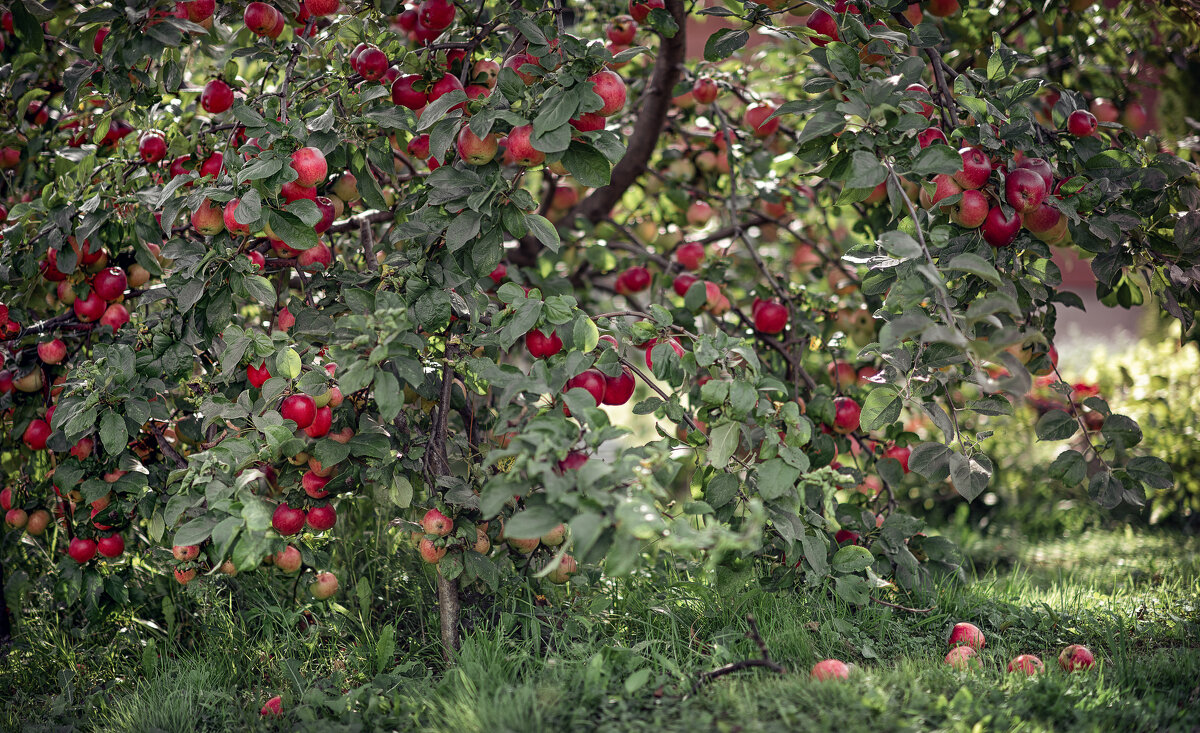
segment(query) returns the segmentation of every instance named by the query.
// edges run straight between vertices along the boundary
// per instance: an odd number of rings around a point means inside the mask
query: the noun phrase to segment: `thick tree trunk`
[[[440,622],[440,634],[443,647],[443,655],[447,663],[451,663],[459,647],[459,622],[461,605],[457,580],[446,579],[439,571],[437,575],[438,603]]]

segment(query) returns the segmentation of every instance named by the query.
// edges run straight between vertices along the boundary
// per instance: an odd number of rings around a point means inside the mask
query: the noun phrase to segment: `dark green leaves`
[[[1050,441],[1064,440],[1074,435],[1079,429],[1078,422],[1074,417],[1063,410],[1050,410],[1039,419],[1036,426],[1036,433],[1039,440]]]
[[[929,176],[937,174],[953,174],[961,170],[963,165],[961,155],[953,148],[944,144],[936,143],[928,146],[917,155],[913,162],[910,171],[914,176]]]
[[[562,156],[561,161],[571,175],[583,185],[594,188],[606,185],[610,182],[612,166],[608,159],[598,150],[589,144],[578,141],[572,141]]]
[[[275,235],[291,248],[299,250],[306,250],[316,245],[318,241],[318,236],[313,228],[304,224],[295,214],[274,209],[267,209],[267,222]]]
[[[561,240],[557,231],[553,224],[543,216],[536,214],[526,214],[523,219],[527,228],[541,244],[556,253],[561,245]]]
[[[728,28],[721,28],[711,35],[706,42],[704,52],[705,59],[710,62],[716,62],[727,58],[745,45],[749,38],[749,33],[744,30]]]

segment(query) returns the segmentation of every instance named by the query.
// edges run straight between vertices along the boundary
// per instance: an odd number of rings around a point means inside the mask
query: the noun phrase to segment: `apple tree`
[[[3,563],[25,565],[36,547],[61,601],[93,611],[161,591],[154,574],[185,585],[254,570],[307,579],[318,601],[339,591],[329,548],[364,515],[387,517],[436,579],[445,647],[456,645],[461,587],[495,593],[511,582],[584,584],[637,569],[653,551],[700,557],[721,583],[742,583],[753,568],[780,584],[825,587],[856,604],[956,569],[956,549],[896,507],[906,484],[948,481],[969,502],[989,484],[988,417],[1009,414],[1037,375],[1052,375],[1067,404],[1037,420],[1039,439],[1075,441],[1046,470],[1056,481],[1086,485],[1100,504],[1136,503],[1173,482],[1164,461],[1139,451],[1140,427],[1095,396],[1077,402],[1057,371],[1056,309],[1083,305],[1061,286],[1055,250],[1089,259],[1101,295],[1128,306],[1148,291],[1189,329],[1197,303],[1197,168],[1158,139],[1099,115],[1032,49],[1042,40],[1088,67],[1089,34],[1064,32],[1118,13],[1070,2],[1031,12],[998,1],[962,10],[957,1],[627,3],[280,0],[270,3],[117,1],[86,6],[17,0],[4,16],[0,150],[0,309],[6,522]],[[701,33],[702,58],[689,58],[689,34]]]

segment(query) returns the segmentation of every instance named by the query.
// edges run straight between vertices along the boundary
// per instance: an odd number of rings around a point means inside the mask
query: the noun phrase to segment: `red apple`
[[[72,305],[73,310],[77,318],[82,322],[90,322],[98,320],[103,314],[106,307],[105,301],[93,289],[86,298],[77,298]]]
[[[810,674],[810,678],[814,680],[823,681],[839,679],[848,679],[850,670],[849,666],[839,660],[833,659],[825,659],[815,664],[811,670]]]
[[[826,11],[818,9],[809,16],[806,22],[807,27],[819,35],[810,38],[814,44],[822,47],[831,42],[839,40],[838,27],[836,19]]]
[[[959,150],[963,163],[963,168],[953,176],[956,183],[963,189],[980,189],[986,184],[992,171],[991,161],[988,155],[978,148],[970,147],[964,147]]]
[[[99,324],[111,327],[114,333],[130,321],[130,314],[127,308],[123,304],[117,303],[112,303],[105,309],[99,320]]]
[[[309,590],[313,597],[319,600],[325,600],[333,596],[338,591],[339,585],[338,578],[332,573],[328,572],[324,572],[316,575],[313,583],[309,585]]]
[[[479,138],[471,129],[469,125],[464,125],[460,131],[456,142],[459,158],[472,165],[483,165],[492,161],[497,154],[499,147],[498,136],[494,133],[490,133],[483,138]]]
[[[561,351],[563,343],[554,330],[548,336],[539,330],[535,329],[528,332],[525,337],[526,346],[531,356],[535,358],[546,358],[554,355]]]
[[[629,0],[628,10],[630,14],[637,23],[644,24],[652,9],[665,9],[665,4],[664,0]]]
[[[419,82],[424,83],[423,76],[413,74],[399,77],[391,86],[391,99],[394,104],[408,108],[415,111],[420,110],[429,102],[425,91],[417,91],[413,85]]]
[[[234,101],[233,91],[227,83],[219,79],[215,79],[208,82],[204,88],[200,98],[201,107],[210,114],[219,114],[229,109]]]
[[[624,295],[644,291],[650,286],[652,279],[650,272],[644,267],[638,266],[633,266],[620,273],[615,284],[615,289],[617,293]]]
[[[1077,137],[1087,137],[1093,135],[1097,131],[1098,123],[1096,116],[1085,110],[1075,110],[1068,116],[1067,123],[1067,129],[1068,133]]]
[[[966,670],[973,667],[977,668],[981,665],[975,649],[967,646],[962,646],[951,649],[946,655],[944,659],[946,664],[958,670]]]
[[[786,327],[789,316],[787,307],[780,303],[772,301],[763,302],[753,310],[754,329],[769,334],[778,334]]]
[[[167,144],[164,138],[160,134],[151,132],[143,135],[139,140],[138,149],[139,155],[145,163],[150,164],[157,163],[165,157],[167,150]]]
[[[289,545],[285,550],[275,553],[272,557],[272,562],[281,572],[289,574],[296,572],[302,567],[303,561],[301,553],[296,547]],[[303,511],[295,510],[299,512],[303,518]]]
[[[102,538],[97,543],[97,549],[100,555],[107,558],[115,558],[119,556],[124,552],[125,544],[123,537],[118,534],[113,534]]]
[[[633,373],[628,367],[622,366],[621,374],[615,377],[604,376],[605,386],[603,404],[610,405],[621,405],[627,403],[635,389],[636,385]]]
[[[121,268],[113,267],[102,270],[93,277],[92,288],[104,301],[112,301],[123,295],[127,287],[127,276]]]
[[[260,710],[260,716],[266,716],[270,715],[275,716],[282,715],[282,697],[277,695],[267,700]]]
[[[283,419],[293,421],[300,430],[312,424],[316,413],[316,407],[313,398],[305,394],[295,394],[287,397],[281,402],[280,413]]]
[[[985,647],[986,641],[983,633],[978,627],[972,624],[964,622],[961,622],[954,625],[948,639],[948,643],[950,647],[966,646],[978,651]]]
[[[675,260],[686,269],[690,270],[694,270],[698,269],[705,256],[705,250],[703,244],[695,242],[689,242],[678,247],[675,252]]]
[[[926,85],[915,83],[906,87],[905,91],[917,93],[916,95],[921,106],[921,114],[928,119],[931,118],[935,110],[933,106],[925,99],[931,99],[930,93]]]
[[[1040,658],[1035,655],[1029,654],[1021,654],[1011,660],[1007,668],[1008,673],[1022,672],[1027,675],[1031,676],[1044,671],[1044,665]]]
[[[433,544],[433,541],[428,538],[422,538],[418,546],[419,554],[425,562],[432,564],[437,564],[447,552],[446,547],[438,547]]]
[[[1005,182],[1005,194],[1007,202],[1019,213],[1025,213],[1038,207],[1045,198],[1047,191],[1047,186],[1041,175],[1034,171],[1026,168],[1018,168],[1009,172]]]
[[[719,92],[719,88],[716,82],[710,78],[706,77],[698,77],[693,84],[692,91],[693,96],[697,103],[704,104],[709,104],[715,101]]]
[[[843,434],[851,433],[859,429],[860,423],[861,407],[854,399],[842,396],[834,400],[835,415],[833,427],[834,431]]]
[[[625,107],[627,95],[625,83],[618,74],[610,70],[603,70],[591,76],[588,80],[592,85],[592,89],[601,98],[603,105],[596,113],[604,117],[611,116]]]
[[[219,233],[224,230],[224,220],[222,210],[209,199],[205,199],[192,214],[190,221],[194,229],[202,235],[211,236]]]
[[[943,131],[935,127],[931,127],[920,132],[917,137],[920,147],[923,149],[935,143],[949,144]]]
[[[422,530],[429,535],[435,535],[439,537],[444,537],[450,534],[453,530],[453,520],[446,516],[436,508],[433,508],[428,510],[422,519],[421,524]]]
[[[909,460],[911,453],[911,449],[906,446],[902,446],[892,445],[885,450],[883,454],[883,458],[889,458],[897,460],[900,464],[904,473],[909,473]]]
[[[313,187],[325,179],[328,172],[328,166],[324,155],[319,149],[312,147],[304,147],[292,153],[290,165],[298,175],[294,182],[297,186],[306,187]]]
[[[533,132],[532,125],[522,125],[512,129],[507,137],[505,161],[523,167],[533,167],[543,164],[546,155],[533,147],[531,140]]]
[[[68,549],[68,555],[79,564],[83,564],[91,560],[97,553],[97,543],[93,540],[76,537],[69,542]]]
[[[293,535],[301,531],[305,523],[306,517],[305,512],[298,508],[294,509],[289,507],[286,502],[278,505],[272,516],[272,526],[280,535],[287,536]]]
[[[611,19],[606,27],[606,35],[610,42],[620,45],[630,45],[636,36],[637,28],[637,24],[633,17],[626,15],[620,15]]]
[[[309,510],[306,515],[306,522],[311,529],[319,532],[331,529],[335,526],[337,517],[335,509],[331,505],[327,505],[316,507]]]
[[[67,351],[65,343],[57,338],[50,341],[37,344],[38,357],[46,364],[58,364],[66,357]]]
[[[603,404],[606,386],[605,376],[599,370],[589,369],[568,380],[565,386],[565,390],[570,390],[576,388],[581,388],[587,391],[593,398],[596,406]]]
[[[681,297],[685,296],[692,284],[698,281],[697,277],[689,273],[680,273],[673,281],[673,288],[677,295]]]
[[[1094,657],[1092,653],[1086,646],[1075,644],[1066,647],[1059,655],[1058,660],[1060,667],[1067,672],[1071,672],[1090,669],[1094,664]]]
[[[989,206],[986,197],[980,191],[968,189],[962,192],[962,198],[951,210],[950,217],[953,222],[965,228],[973,229],[982,225],[988,216]]]
[[[755,137],[764,138],[769,136],[777,131],[780,125],[779,117],[767,120],[776,112],[776,106],[767,102],[762,102],[750,106],[746,110],[743,117],[743,126],[751,130]]]
[[[994,206],[989,211],[985,220],[982,225],[981,230],[984,239],[993,247],[999,248],[1008,246],[1015,240],[1021,226],[1020,216],[1015,213],[1007,218],[999,206]]]

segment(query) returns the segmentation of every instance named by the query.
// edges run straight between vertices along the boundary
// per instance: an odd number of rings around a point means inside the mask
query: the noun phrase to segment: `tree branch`
[[[666,9],[675,19],[679,31],[671,38],[662,38],[652,77],[644,95],[638,102],[641,110],[630,137],[626,153],[613,169],[610,183],[597,189],[577,204],[565,221],[572,222],[578,217],[583,217],[594,224],[604,220],[623,194],[646,170],[647,164],[655,149],[672,102],[672,91],[680,76],[686,48],[686,20],[683,0],[666,0]]]

